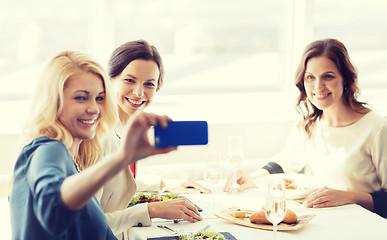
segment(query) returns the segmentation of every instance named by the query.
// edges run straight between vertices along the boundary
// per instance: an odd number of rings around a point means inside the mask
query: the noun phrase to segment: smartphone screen
[[[173,121],[168,123],[168,127],[164,128],[158,125],[154,126],[154,136],[155,146],[159,148],[163,147],[185,145],[204,145],[208,144],[208,125],[206,121]]]

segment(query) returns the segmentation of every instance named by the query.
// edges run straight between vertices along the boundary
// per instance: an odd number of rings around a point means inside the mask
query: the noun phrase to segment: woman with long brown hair
[[[295,173],[301,171],[306,165],[313,173],[314,177],[322,181],[325,186],[311,194],[304,202],[304,206],[316,208],[341,205],[355,203],[386,216],[386,209],[380,203],[380,197],[384,196],[387,189],[387,150],[386,146],[387,136],[387,122],[385,118],[369,108],[367,104],[358,100],[359,89],[357,82],[357,72],[350,60],[346,47],[339,41],[334,39],[326,39],[313,42],[306,47],[296,73],[296,85],[299,91],[299,95],[296,107],[302,118],[290,135],[285,149],[270,162],[261,169],[250,175],[242,174],[238,180],[242,190],[253,185],[255,178],[274,173]],[[225,191],[230,188],[226,184]]]

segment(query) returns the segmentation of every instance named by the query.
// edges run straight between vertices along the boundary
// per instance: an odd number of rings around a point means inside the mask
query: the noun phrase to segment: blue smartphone
[[[154,136],[155,146],[159,148],[167,147],[171,146],[188,145],[204,145],[208,144],[208,125],[206,121],[172,121],[168,123],[168,127],[164,128],[159,125],[154,126]]]

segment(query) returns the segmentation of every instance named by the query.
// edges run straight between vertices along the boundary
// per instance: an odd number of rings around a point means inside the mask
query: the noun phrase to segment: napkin
[[[190,179],[189,179],[177,186],[171,187],[166,187],[165,191],[167,192],[171,192],[181,194],[196,194],[198,193],[209,194],[212,192],[209,189],[197,183]]]

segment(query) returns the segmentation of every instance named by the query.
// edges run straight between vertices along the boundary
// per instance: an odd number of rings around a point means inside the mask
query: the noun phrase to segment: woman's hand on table
[[[303,203],[304,206],[310,208],[320,208],[338,206],[353,203],[351,199],[351,195],[346,191],[336,190],[328,187],[324,187],[322,188],[317,190],[309,195]]]
[[[176,219],[182,219],[186,220],[190,222],[194,222],[201,221],[202,218],[195,205],[193,204],[185,198],[180,198],[176,199],[158,202],[153,202],[148,204],[148,209],[150,218]]]
[[[255,178],[249,175],[243,171],[242,170],[238,170],[237,172],[237,176],[236,183],[240,185],[238,189],[238,192],[241,192],[247,189],[255,186]],[[227,178],[226,183],[224,188],[224,192],[228,192],[230,191],[233,184],[233,176],[232,174]]]
[[[241,170],[237,170],[237,177],[236,182],[241,186],[238,188],[238,192],[241,192],[247,189],[254,187],[256,187],[255,180],[258,178],[263,177],[269,175],[269,172],[265,169],[262,168],[257,170],[251,174],[250,175],[245,172]],[[228,192],[230,191],[233,184],[233,177],[234,176],[230,175],[227,180],[224,188],[224,192]]]
[[[345,191],[337,190],[327,187],[317,190],[307,197],[303,204],[305,207],[312,208],[321,208],[328,207],[339,206],[347,204],[357,204],[367,209],[372,211],[374,206],[373,199],[371,194],[365,192]]]

